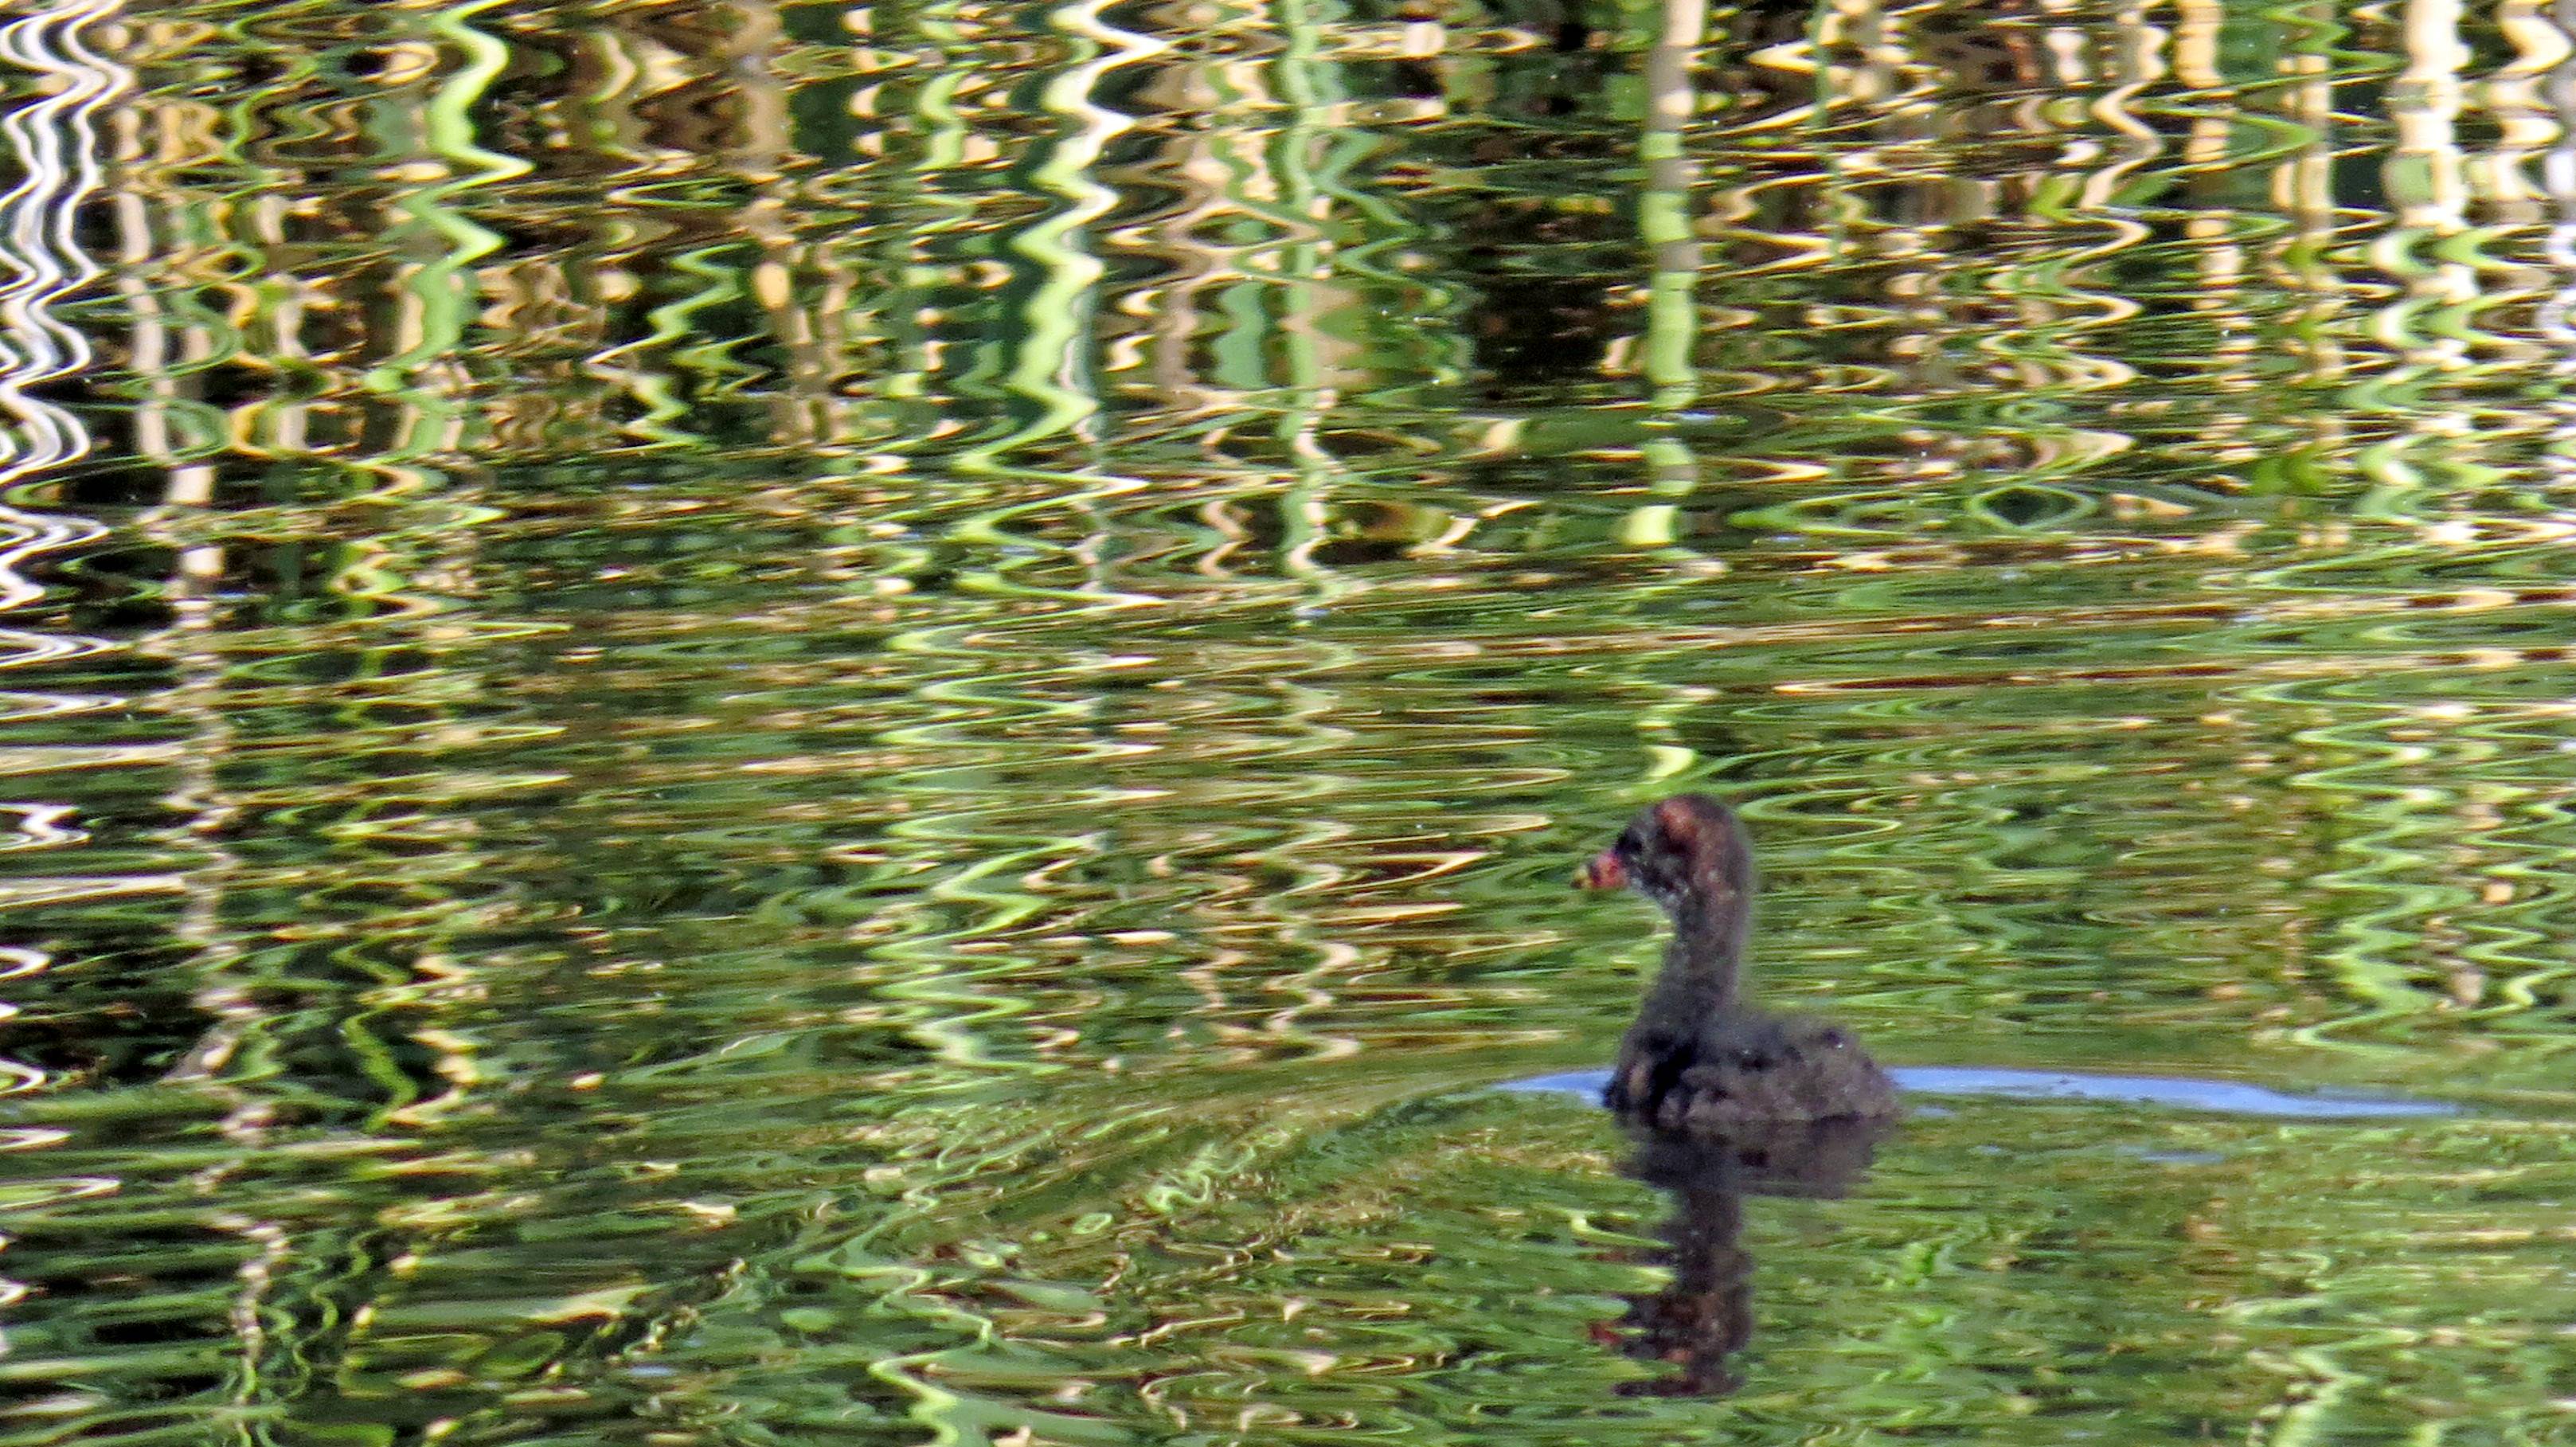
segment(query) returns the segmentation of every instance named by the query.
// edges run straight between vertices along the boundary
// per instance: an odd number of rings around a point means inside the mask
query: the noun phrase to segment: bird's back
[[[1667,1127],[1712,1127],[1740,1123],[1882,1118],[1898,1112],[1895,1084],[1846,1031],[1826,1021],[1744,1014],[1709,1022],[1696,1043],[1691,1063],[1681,1071],[1657,1107],[1657,1123]]]

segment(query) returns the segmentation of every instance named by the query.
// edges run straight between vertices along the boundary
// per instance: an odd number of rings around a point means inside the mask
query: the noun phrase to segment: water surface
[[[2576,1433],[2571,669],[2572,22],[2543,6],[1856,3],[1712,9],[1545,3],[557,4],[36,0],[0,19],[0,774],[0,1160],[0,1443],[1514,1442],[2542,1442]],[[1675,1368],[1625,1352],[1629,1306],[1667,1289],[1661,1189],[1588,1100],[1492,1086],[1605,1065],[1654,949],[1645,905],[1569,892],[1566,873],[1644,799],[1686,786],[1742,802],[1768,878],[1757,964],[1772,999],[1837,1015],[1906,1069],[2123,1077],[2457,1109],[2349,1120],[1965,1095],[1910,1119],[1846,1192],[1741,1201],[1754,1326],[1722,1398],[1643,1391]]]

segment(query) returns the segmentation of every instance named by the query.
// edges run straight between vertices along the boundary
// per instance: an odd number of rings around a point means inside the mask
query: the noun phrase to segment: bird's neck
[[[1735,890],[1695,890],[1680,900],[1671,913],[1675,930],[1650,996],[1649,1010],[1696,1017],[1723,1012],[1734,1005],[1738,990],[1741,957],[1749,926],[1747,901]]]

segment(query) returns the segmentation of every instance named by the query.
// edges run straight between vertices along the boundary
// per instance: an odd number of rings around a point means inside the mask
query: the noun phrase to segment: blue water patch
[[[2246,1083],[2175,1076],[2115,1075],[1977,1067],[1899,1067],[1890,1072],[1908,1094],[2122,1102],[2194,1111],[2299,1119],[2436,1117],[2460,1114],[2460,1106],[2440,1101],[2346,1094],[2292,1094]],[[1576,1093],[1596,1100],[1609,1080],[1608,1070],[1563,1073],[1508,1083],[1499,1088],[1516,1091]]]

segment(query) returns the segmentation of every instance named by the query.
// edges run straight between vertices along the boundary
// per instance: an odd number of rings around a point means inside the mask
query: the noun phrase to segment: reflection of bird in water
[[[1728,1360],[1747,1346],[1753,1331],[1752,1259],[1739,1244],[1746,1195],[1839,1197],[1866,1171],[1877,1138],[1888,1122],[1847,1119],[1743,1127],[1727,1134],[1636,1132],[1637,1146],[1625,1173],[1668,1191],[1675,1207],[1663,1230],[1665,1248],[1649,1257],[1669,1263],[1674,1279],[1658,1294],[1629,1296],[1625,1316],[1598,1329],[1603,1341],[1634,1358],[1672,1363],[1678,1374],[1625,1385],[1625,1395],[1723,1395],[1742,1384]]]
[[[1731,809],[1702,794],[1667,797],[1639,813],[1614,844],[1584,865],[1577,882],[1588,888],[1634,887],[1667,911],[1676,934],[1625,1038],[1605,1099],[1610,1108],[1660,1129],[1702,1132],[1761,1122],[1882,1118],[1897,1113],[1895,1085],[1847,1032],[1829,1022],[1762,1015],[1738,1003],[1737,984],[1755,880],[1749,844]]]

